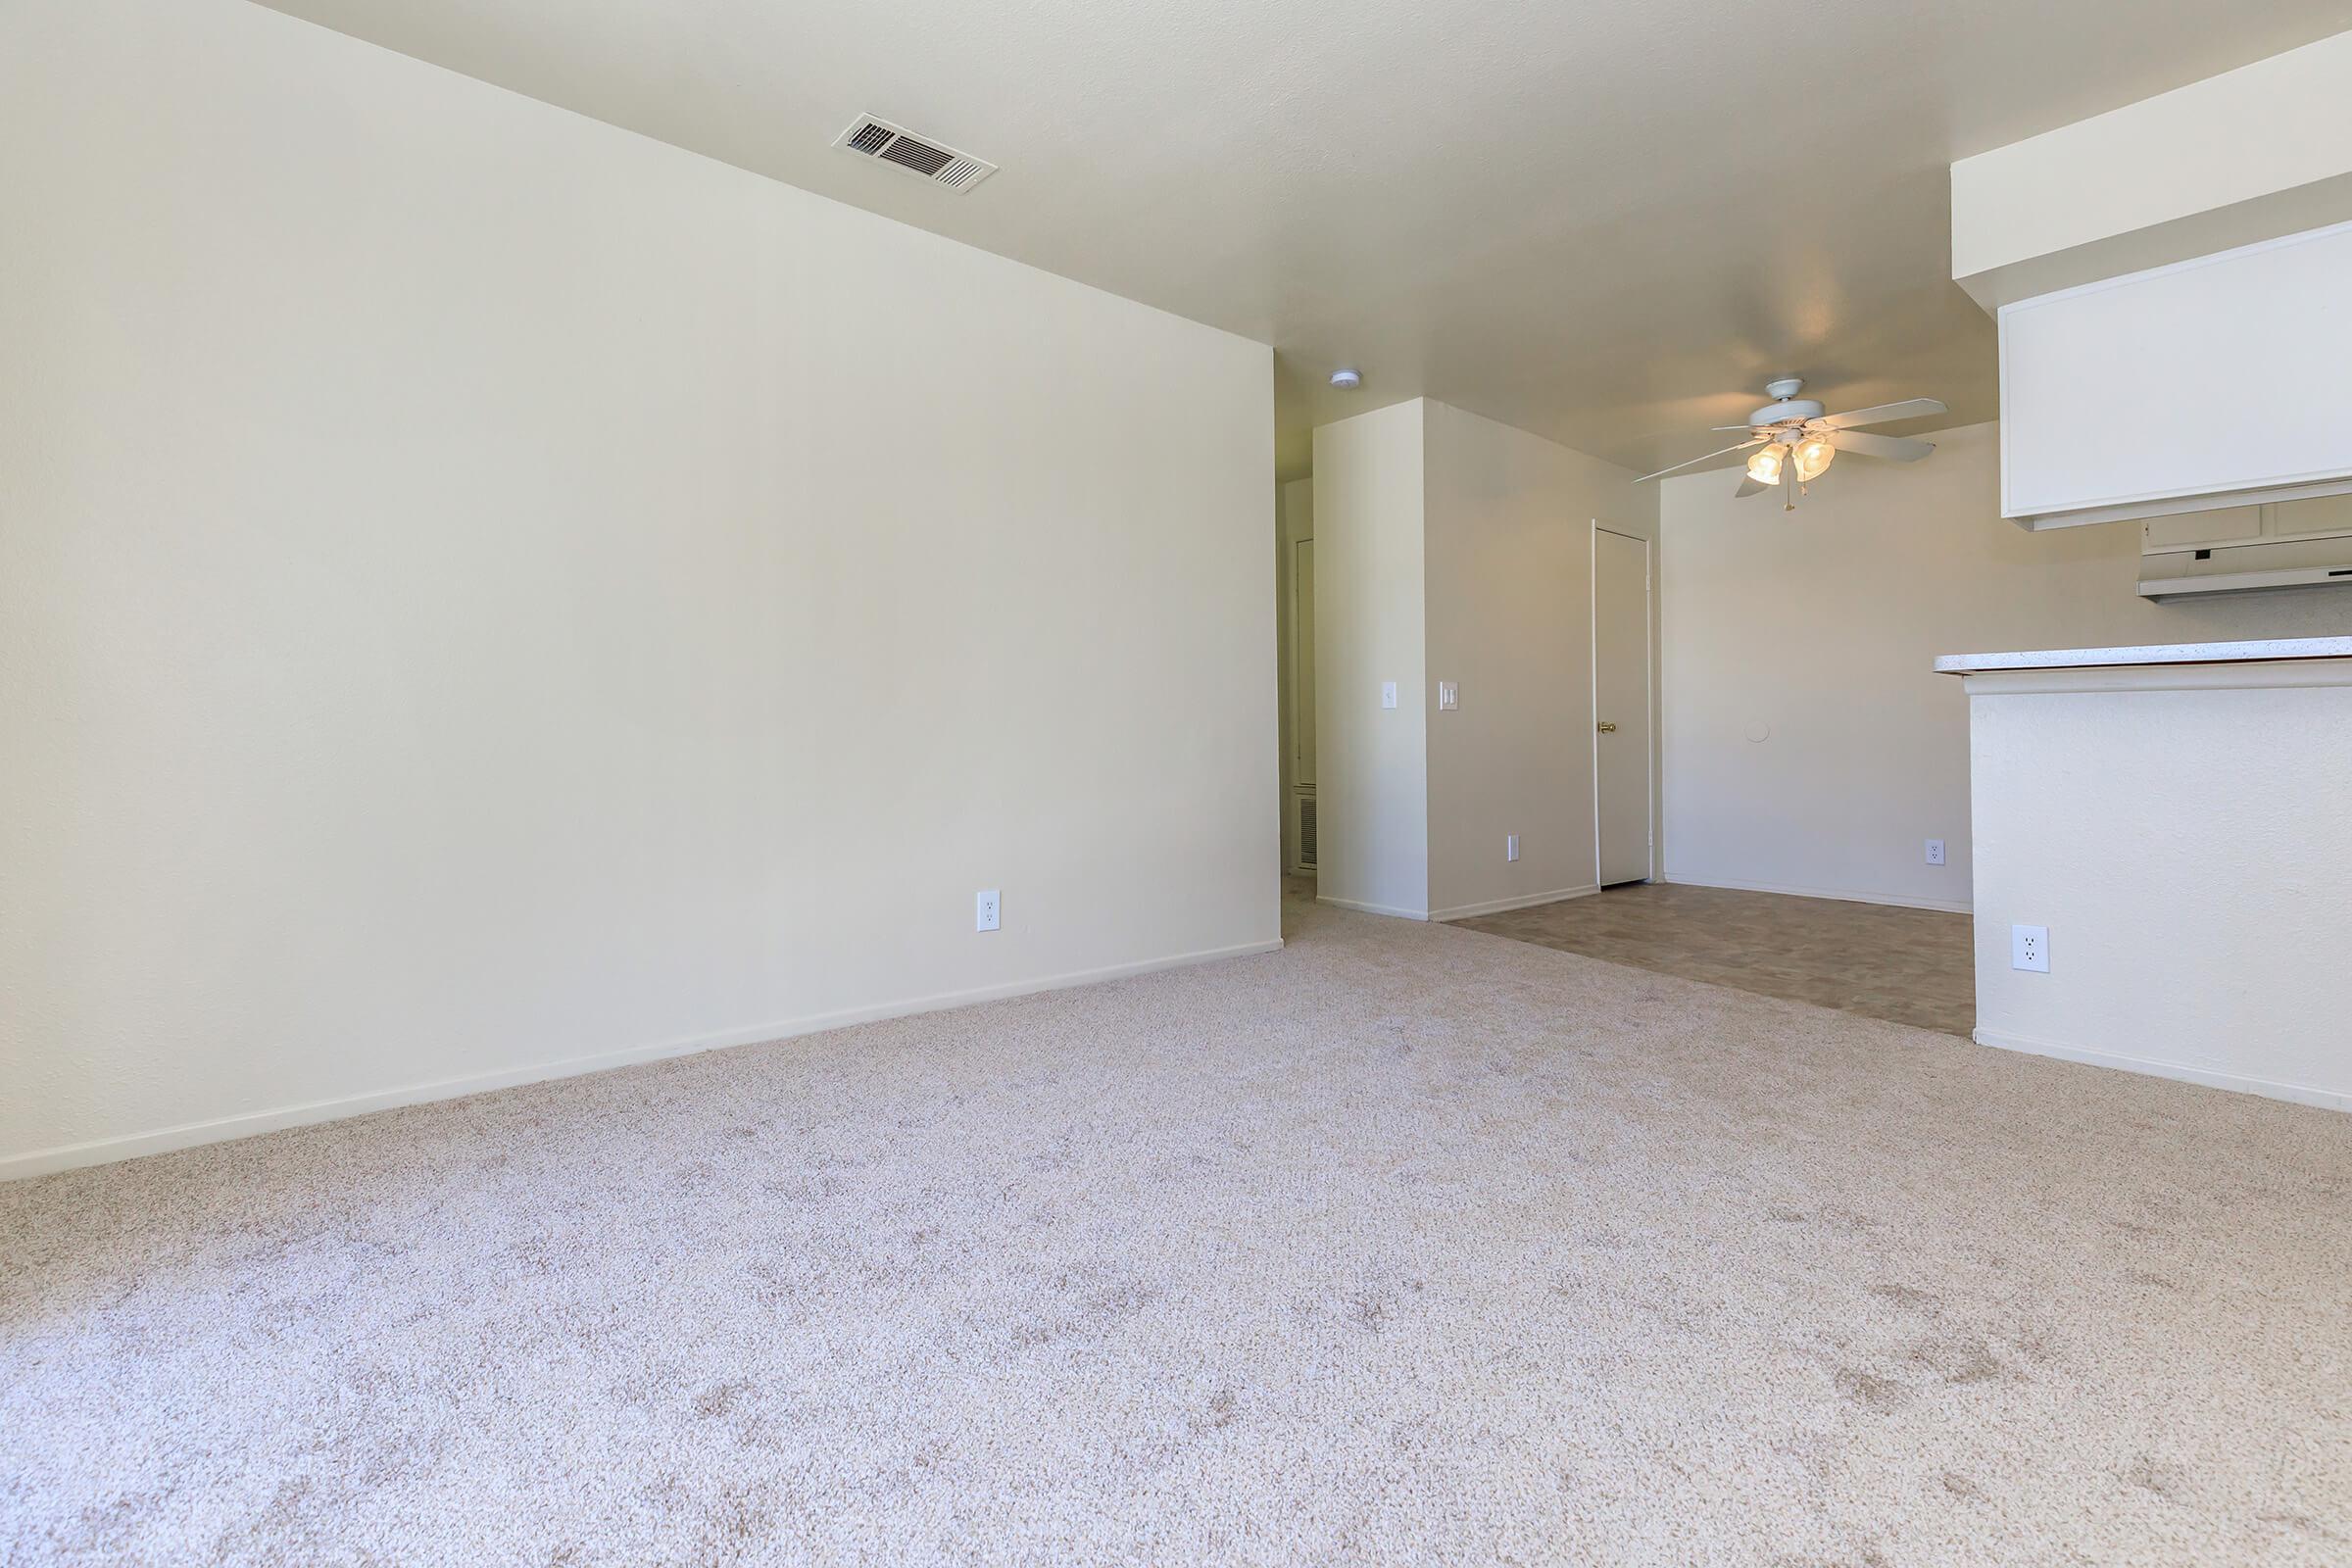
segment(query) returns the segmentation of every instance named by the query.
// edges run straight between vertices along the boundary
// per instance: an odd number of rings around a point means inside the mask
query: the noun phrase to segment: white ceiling
[[[1800,373],[1835,408],[1920,394],[1944,398],[1961,423],[1996,414],[1991,324],[1948,278],[1948,163],[2352,26],[2352,0],[1870,0],[1776,9],[1733,0],[272,0],[279,10],[1276,346],[1282,469],[1301,471],[1311,424],[1424,393],[1639,468],[1707,451],[1705,427],[1741,417],[1774,372]],[[857,114],[867,111],[1004,166],[967,194],[936,188],[829,146]],[[1322,385],[1337,365],[1361,366],[1367,386],[1351,396]]]

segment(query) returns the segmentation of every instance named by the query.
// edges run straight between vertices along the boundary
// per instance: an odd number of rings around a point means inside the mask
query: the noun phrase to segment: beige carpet
[[[1282,954],[495,1095],[0,1189],[0,1562],[140,1564],[1298,1563],[2342,1564],[2352,1560],[2352,1117],[1993,1052],[1927,1032],[1652,974],[1464,931],[1301,909]]]

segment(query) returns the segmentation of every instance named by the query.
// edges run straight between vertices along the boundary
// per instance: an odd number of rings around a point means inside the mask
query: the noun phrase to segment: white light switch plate
[[[1932,838],[1925,840],[1925,863],[1937,866],[1944,865],[1946,861],[1945,840]]]
[[[1440,681],[1439,686],[1438,706],[1443,711],[1458,709],[1458,687],[1453,681]]]
[[[1506,835],[1506,861],[1517,861],[1520,858],[1520,840],[1517,834]]]
[[[998,890],[985,890],[978,893],[976,899],[976,930],[982,932],[994,931],[1000,929],[1000,894]]]
[[[2047,929],[2039,926],[2012,925],[2012,965],[2015,970],[2048,973],[2050,969]]]
[[[1383,683],[1381,695],[1381,707],[1386,710],[1397,709],[1398,704],[1396,683],[1392,681]]]

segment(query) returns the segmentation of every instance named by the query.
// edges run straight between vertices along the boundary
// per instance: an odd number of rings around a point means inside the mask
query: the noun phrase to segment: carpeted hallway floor
[[[2344,1564],[2352,1542],[2352,1117],[1980,1049],[1946,1036],[1677,979],[1474,933],[1292,906],[1293,945],[1266,956],[567,1081],[0,1188],[0,1562],[174,1565],[917,1563]]]

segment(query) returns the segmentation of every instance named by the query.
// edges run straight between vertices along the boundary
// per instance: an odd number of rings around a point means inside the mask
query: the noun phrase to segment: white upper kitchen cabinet
[[[2045,528],[2352,492],[2352,222],[2013,302],[1999,309],[2003,514],[2029,527]]]

